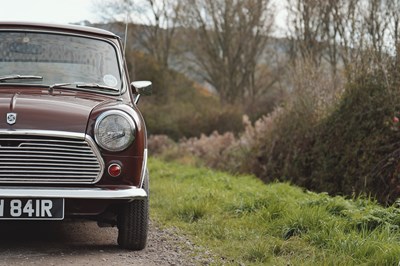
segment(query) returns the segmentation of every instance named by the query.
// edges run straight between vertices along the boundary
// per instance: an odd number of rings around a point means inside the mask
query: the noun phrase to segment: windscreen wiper
[[[11,80],[43,80],[43,78],[42,76],[30,75],[9,75],[7,76],[0,76],[0,82],[5,82]]]
[[[48,87],[50,88],[48,89],[51,94],[55,88],[60,88],[68,86],[75,85],[72,83],[58,83],[54,84]]]
[[[114,92],[119,92],[119,89],[117,88],[112,87],[95,83],[57,83],[50,86],[49,87],[49,92],[54,92],[52,91],[56,88],[65,88],[74,90],[87,91],[94,91],[90,89],[100,89],[109,91]]]
[[[114,91],[118,92],[119,90],[118,88],[107,86],[106,85],[102,85],[95,83],[83,83],[81,84],[77,84],[76,87],[79,88],[94,88],[110,90],[110,91]]]

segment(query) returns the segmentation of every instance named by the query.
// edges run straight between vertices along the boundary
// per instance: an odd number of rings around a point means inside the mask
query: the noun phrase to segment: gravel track
[[[211,254],[194,245],[184,237],[179,235],[175,229],[161,230],[151,222],[147,249],[140,251],[129,251],[118,248],[116,240],[117,228],[99,228],[95,222],[87,221],[67,221],[58,222],[0,222],[0,265],[89,265],[98,266],[105,265],[109,266],[114,265],[211,265],[213,261]]]

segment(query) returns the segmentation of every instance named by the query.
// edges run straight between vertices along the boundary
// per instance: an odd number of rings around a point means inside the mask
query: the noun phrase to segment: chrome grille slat
[[[21,147],[21,151],[27,151],[42,152],[46,152],[50,154],[50,152],[53,153],[61,153],[61,152],[65,154],[76,153],[82,154],[86,154],[90,155],[93,154],[91,150],[83,150],[65,149],[54,149],[36,148],[25,148],[25,146],[23,150]],[[9,149],[4,149],[7,150]],[[1,150],[1,146],[0,148]]]
[[[64,152],[53,152],[55,151],[49,152],[43,151],[39,151],[35,149],[2,149],[0,146],[0,152],[3,154],[25,154],[29,153],[29,155],[36,154],[40,154],[59,155],[68,155],[75,154],[71,152],[72,153]],[[85,154],[78,153],[77,155],[79,155],[84,156]],[[85,153],[90,155],[93,153]]]
[[[82,150],[83,149],[90,150],[89,148],[84,146],[78,145],[71,145],[73,143],[70,143],[70,145],[59,144],[51,144],[51,146],[50,147],[49,143],[22,143],[18,146],[23,147],[38,147],[53,148],[78,148]]]
[[[15,169],[15,167],[0,167],[0,173],[8,173],[8,175],[11,175],[17,173],[25,173],[27,169],[31,173],[42,173],[44,169],[47,172],[42,174],[45,174],[62,173],[66,172],[80,175],[81,174],[91,174],[92,169],[93,170],[97,170],[98,168],[99,167],[91,168],[81,168],[53,167],[49,167],[45,166],[43,167],[37,166],[39,167],[18,167],[18,170]],[[12,170],[12,174],[10,174],[10,170]],[[87,172],[81,172],[83,171],[89,171]]]
[[[19,169],[28,169],[33,167],[46,166],[49,168],[48,166],[53,167],[51,166],[70,167],[75,167],[82,168],[80,167],[91,168],[98,168],[98,165],[94,165],[78,164],[65,164],[47,163],[48,164],[37,162],[39,163],[26,163],[22,164],[20,163],[11,162],[4,164],[5,163],[0,163],[0,169],[11,166],[18,166]]]
[[[54,183],[54,179],[48,178],[44,178],[41,176],[31,176],[28,178],[34,178],[39,179],[41,180],[35,183],[44,184],[52,184]],[[64,178],[64,183],[62,184],[72,183],[70,184],[75,184],[76,182],[76,178],[71,176],[71,178]],[[9,178],[9,181],[6,183],[20,183],[21,179],[19,178]],[[93,178],[81,178],[81,182],[84,183],[90,183],[92,179]],[[27,183],[26,181],[25,183]]]
[[[36,163],[26,163],[23,165],[28,165],[36,166],[40,165],[47,166],[62,166],[69,167],[67,166],[76,167],[89,167],[91,168],[96,167],[97,169],[98,165],[96,164],[71,164],[67,163],[65,164],[53,163],[49,163],[40,162]],[[10,166],[18,166],[22,165],[19,163],[10,162],[6,163],[0,163],[0,169],[1,167]]]
[[[44,146],[48,147],[49,143],[53,143],[50,145],[53,147],[84,147],[86,146],[78,145],[73,145],[71,144],[76,144],[78,143],[70,142],[64,142],[69,144],[71,145],[59,144],[53,144],[56,142],[51,142],[47,143],[38,141],[39,142],[23,143],[19,144],[22,146]],[[14,140],[17,141],[19,140]]]
[[[18,136],[18,131],[5,134],[0,134],[0,183],[24,183],[65,184],[91,184],[95,183],[100,179],[103,172],[104,163],[96,146],[91,138],[85,135],[69,134],[65,132],[51,132],[47,135],[34,134],[30,135],[24,134]]]
[[[97,169],[92,169],[83,171],[69,170],[58,170],[46,169],[38,170],[24,169],[27,171],[16,171],[11,174],[10,175],[9,170],[0,170],[0,175],[5,174],[8,176],[6,177],[18,176],[22,177],[23,176],[34,176],[32,175],[39,176],[37,175],[46,176],[53,176],[55,175],[59,177],[62,177],[74,175],[77,177],[80,177],[84,175],[89,176],[92,174],[92,170],[99,170]]]
[[[41,139],[36,139],[30,138],[32,139],[24,138],[23,141],[27,143],[31,142],[32,143],[41,143],[46,144],[51,143],[55,143],[69,144],[77,146],[81,145],[82,146],[82,144],[74,141],[64,140],[53,140],[49,139],[45,140]],[[17,142],[22,140],[23,139],[12,138],[8,138],[5,140],[10,141],[12,141]],[[0,146],[2,146],[1,143]],[[83,145],[83,146],[87,146],[85,145]],[[59,145],[61,144],[57,144]]]
[[[6,157],[26,158],[26,157],[30,155],[19,154],[15,154],[11,156],[7,154],[2,154],[0,149],[0,157]],[[77,159],[77,157],[65,156],[58,156],[55,158],[63,159]],[[38,155],[34,157],[37,158],[54,158],[56,157],[54,156],[50,156]],[[86,160],[95,161],[97,161],[96,158],[86,158]],[[0,162],[2,159],[0,158]]]
[[[51,158],[53,159],[48,159],[44,160],[44,158],[42,159],[23,158],[21,158],[23,157],[19,158],[19,161],[36,162],[44,162],[42,161],[49,162],[60,162],[73,163],[77,163],[81,162],[86,163],[95,162],[97,165],[97,161],[93,159],[87,160],[88,159],[83,160],[79,158],[78,158],[75,160],[62,160]],[[14,162],[15,160],[14,158],[10,158],[8,155],[6,158],[2,158],[0,162]]]

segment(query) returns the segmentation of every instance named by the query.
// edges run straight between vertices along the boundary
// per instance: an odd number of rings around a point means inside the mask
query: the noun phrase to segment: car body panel
[[[4,92],[5,88],[0,87],[0,113],[4,115],[0,117],[0,127],[12,130],[24,129],[38,129],[45,130],[66,131],[84,133],[86,130],[86,126],[90,113],[95,106],[100,103],[99,99],[92,100],[80,98],[75,95],[66,95],[64,94],[52,95],[43,90],[44,93],[32,93],[19,89],[9,90],[9,92]],[[8,125],[6,118],[6,114],[11,112],[17,114],[17,119],[14,125]],[[36,90],[41,90],[41,87]]]

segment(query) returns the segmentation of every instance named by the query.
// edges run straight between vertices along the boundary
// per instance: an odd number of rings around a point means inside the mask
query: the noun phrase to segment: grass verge
[[[195,168],[174,163],[168,163],[152,158],[150,162],[151,184],[151,217],[160,224],[167,227],[173,226],[178,228],[188,236],[193,242],[210,250],[218,258],[214,264],[235,265],[365,265],[398,265],[400,258],[400,210],[394,206],[385,209],[371,200],[359,198],[352,200],[309,192],[285,183],[264,184],[259,180],[251,176],[234,176],[224,173],[202,168]]]

